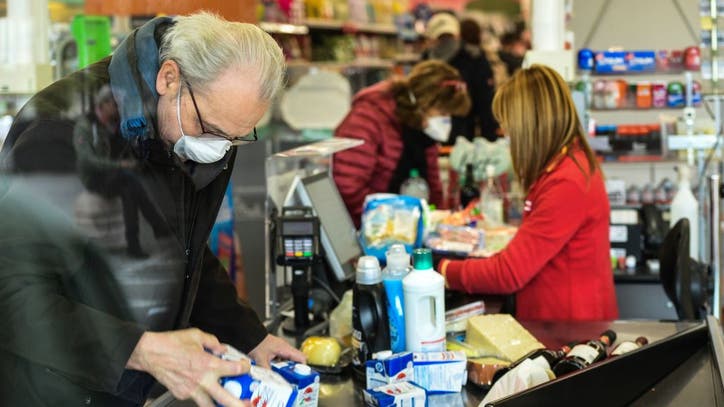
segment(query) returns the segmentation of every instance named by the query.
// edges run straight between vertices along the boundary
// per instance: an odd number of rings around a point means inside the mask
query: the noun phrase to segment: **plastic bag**
[[[352,316],[353,294],[353,290],[347,290],[344,294],[340,303],[330,314],[329,321],[329,334],[345,346],[351,346],[352,324]]]

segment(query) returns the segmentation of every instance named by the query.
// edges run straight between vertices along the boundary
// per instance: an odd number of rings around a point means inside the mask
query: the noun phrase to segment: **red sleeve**
[[[335,132],[335,137],[342,137],[360,139],[364,140],[364,144],[354,148],[340,152],[334,155],[333,174],[335,182],[349,212],[358,227],[363,203],[366,196],[372,192],[369,186],[373,172],[377,165],[378,137],[382,131],[380,123],[381,119],[374,108],[365,103],[356,103]]]
[[[429,203],[433,204],[440,208],[443,200],[442,186],[440,177],[438,147],[437,143],[427,149],[426,153],[427,157],[427,180],[429,187]]]
[[[532,208],[513,239],[506,248],[495,256],[485,259],[472,259],[457,261],[442,261],[438,269],[445,275],[448,288],[470,293],[509,294],[518,291],[534,278],[553,257],[560,252],[563,247],[580,227],[585,219],[586,209],[582,206],[584,191],[573,180],[556,180],[547,185],[540,185],[544,192],[532,203]]]

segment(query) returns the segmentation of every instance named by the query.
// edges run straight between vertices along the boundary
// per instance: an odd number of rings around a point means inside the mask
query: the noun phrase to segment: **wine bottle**
[[[607,355],[607,349],[616,339],[616,334],[611,330],[607,330],[600,335],[599,339],[590,340],[579,344],[573,347],[568,354],[553,367],[553,373],[558,377],[567,373],[583,369],[598,361],[603,360]]]
[[[625,341],[621,343],[611,352],[611,356],[618,356],[630,352],[648,344],[648,341],[646,337],[641,336],[632,341]]]
[[[467,164],[465,172],[464,184],[460,191],[460,203],[462,208],[466,208],[469,203],[475,199],[479,198],[480,194],[480,190],[475,186],[475,182],[473,172],[473,164]]]
[[[527,359],[531,359],[532,360],[541,357],[545,358],[551,368],[564,358],[576,344],[576,342],[572,342],[556,350],[543,348],[534,350],[530,352],[516,361],[512,362],[509,366],[502,368],[495,372],[490,383],[494,383],[509,371],[521,364],[521,363]]]

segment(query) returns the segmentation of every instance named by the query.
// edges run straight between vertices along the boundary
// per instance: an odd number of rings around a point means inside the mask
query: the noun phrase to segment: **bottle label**
[[[593,363],[598,355],[598,351],[594,348],[588,345],[582,344],[574,346],[568,354],[569,357],[576,356],[584,360],[588,364]]]
[[[622,343],[618,346],[616,348],[611,354],[612,356],[616,356],[624,354],[630,352],[639,348],[641,346],[637,344],[637,343],[629,341],[627,341]]]
[[[441,352],[445,350],[445,343],[446,345],[445,337],[440,338],[428,340],[424,340],[420,342],[420,348],[419,352]]]

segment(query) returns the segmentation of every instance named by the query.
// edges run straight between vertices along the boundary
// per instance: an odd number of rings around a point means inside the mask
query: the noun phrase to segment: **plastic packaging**
[[[445,316],[444,293],[444,279],[440,274],[433,270],[431,250],[427,249],[416,249],[413,253],[413,270],[403,280],[403,285],[406,332],[406,346],[408,351],[417,352],[430,352],[443,351],[445,347]]]
[[[390,349],[389,324],[385,304],[384,290],[381,272],[377,258],[370,256],[363,256],[358,259],[353,298],[353,323],[352,346],[354,350],[353,357],[353,366],[357,373],[363,373],[366,361],[371,358],[372,354],[379,351]]]
[[[344,294],[339,305],[330,313],[329,322],[329,331],[330,335],[346,346],[351,346],[352,324],[352,316],[353,290],[347,290]]]
[[[670,227],[673,227],[677,221],[683,218],[688,218],[690,229],[690,251],[689,256],[694,259],[698,259],[699,255],[698,228],[699,224],[698,220],[699,204],[691,190],[690,179],[690,168],[686,165],[681,165],[678,167],[679,177],[678,190],[671,203]]]
[[[414,247],[421,247],[426,229],[426,220],[429,216],[426,201],[414,197],[391,194],[374,194],[366,196],[363,208],[361,230],[361,242],[366,255],[375,256],[381,262],[385,260],[385,253],[392,244],[404,244],[407,251],[411,251]]]
[[[404,302],[402,282],[403,278],[408,274],[411,269],[410,264],[410,257],[403,245],[397,244],[391,246],[386,255],[387,265],[383,272],[383,284],[385,288],[388,319],[389,319],[390,345],[391,351],[394,353],[404,352],[406,346],[405,337]]]
[[[412,169],[410,172],[410,177],[401,184],[400,190],[400,194],[403,195],[415,197],[426,200],[426,202],[429,198],[429,187],[427,183],[424,179],[420,177],[419,170],[417,169]]]

